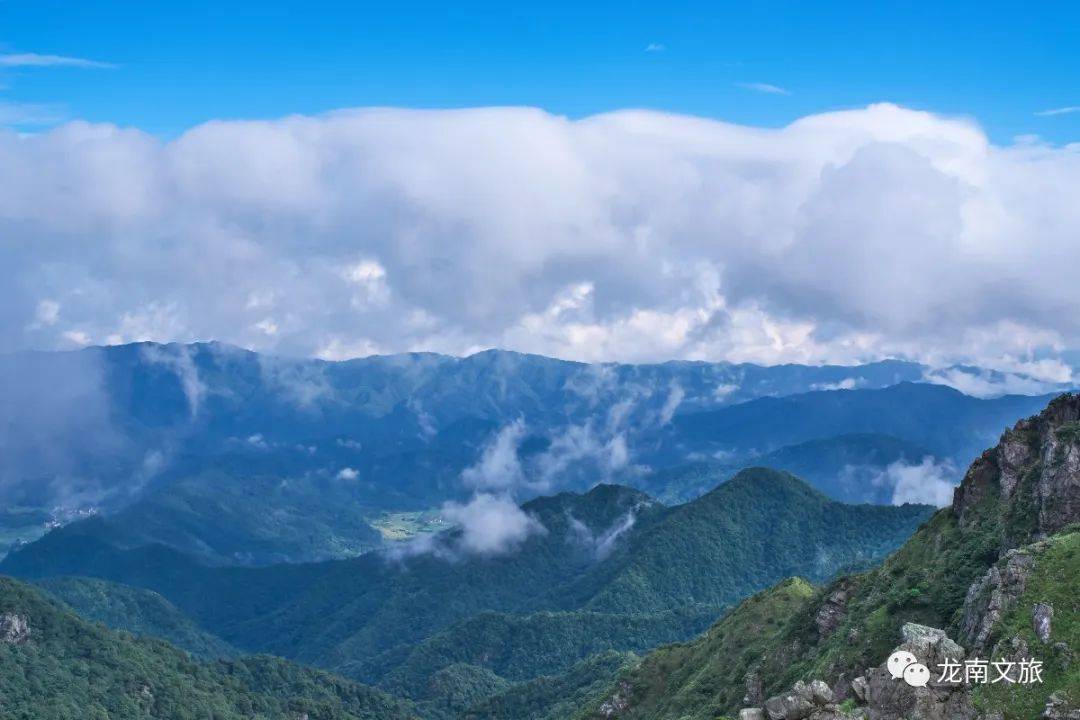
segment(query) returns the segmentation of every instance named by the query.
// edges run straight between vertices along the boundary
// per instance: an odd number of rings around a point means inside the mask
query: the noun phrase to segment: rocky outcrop
[[[625,712],[629,709],[630,703],[631,687],[629,683],[624,680],[619,682],[617,689],[613,695],[601,704],[598,709],[601,716],[607,718],[617,717]]]
[[[764,693],[763,682],[757,669],[747,672],[744,677],[745,691],[742,704],[752,707],[760,707],[764,702],[765,698]]]
[[[844,582],[831,591],[818,610],[815,616],[815,623],[821,640],[829,637],[841,624],[846,614],[850,591],[849,583]]]
[[[1063,695],[1056,693],[1049,697],[1042,716],[1044,720],[1080,720],[1080,707],[1070,704]]]
[[[29,642],[31,635],[31,630],[28,618],[23,615],[12,613],[4,613],[0,615],[0,642],[17,645]]]
[[[773,697],[766,701],[764,709],[769,720],[837,720],[844,717],[834,699],[831,688],[820,680],[814,680],[809,683],[797,682],[790,691]]]
[[[1004,559],[990,569],[985,575],[970,586],[965,599],[960,627],[960,637],[976,656],[984,651],[995,626],[1006,613],[1013,609],[1026,588],[1027,580],[1035,565],[1035,557],[1031,552],[1010,550]]]
[[[1020,534],[1007,539],[1015,546],[1052,534],[1080,520],[1080,395],[1068,394],[1053,400],[1040,415],[1021,421],[1003,435],[999,444],[974,462],[954,495],[953,509],[962,528],[978,522],[985,512],[987,502],[996,498],[1007,504],[1031,506],[1024,514],[1031,524],[1020,527],[1010,527],[1010,532]]]
[[[1043,644],[1049,644],[1052,630],[1052,619],[1055,612],[1051,604],[1039,602],[1035,604],[1032,611],[1033,619],[1033,628],[1036,635]]]
[[[866,717],[870,720],[971,720],[976,717],[968,690],[962,686],[937,681],[937,676],[932,672],[926,687],[914,687],[892,676],[884,663],[866,672],[866,676],[858,678],[852,683],[854,694],[865,703]],[[894,650],[909,652],[928,668],[935,668],[947,660],[963,662],[966,651],[939,629],[908,623],[902,627],[903,642]]]

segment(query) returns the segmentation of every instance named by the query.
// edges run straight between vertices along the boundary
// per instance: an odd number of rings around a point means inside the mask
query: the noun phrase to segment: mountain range
[[[493,351],[462,359],[417,354],[344,363],[281,360],[218,345],[144,345],[4,357],[29,376],[3,438],[4,529],[12,550],[1,562],[0,647],[0,713],[29,718],[108,717],[410,718],[428,720],[787,718],[791,720],[996,718],[1065,718],[1077,703],[1075,591],[1080,569],[1080,401],[1074,395],[973,397],[927,380],[929,369],[888,362],[860,368],[769,368],[681,363],[652,366],[590,366]],[[896,647],[932,657],[957,643],[971,652],[1014,656],[1037,651],[1047,662],[1046,684],[1004,696],[1000,688],[895,690],[880,665]],[[716,389],[738,367],[748,390]],[[975,458],[958,488],[956,468]]]
[[[1080,716],[1080,669],[1076,662],[1080,631],[1080,395],[1056,398],[1042,414],[1017,424],[971,465],[950,506],[939,511],[879,567],[818,586],[792,578],[744,601],[695,640],[659,649],[628,670],[580,716],[588,718],[685,718],[695,720],[735,715],[744,707],[742,717],[786,716],[819,720],[915,718],[919,720],[1069,718]],[[930,657],[1010,662],[1037,660],[1043,669],[1039,682],[1024,683],[1014,671],[1010,681],[955,686],[938,679],[919,689],[889,678],[883,663],[896,648],[912,652],[929,664]]]
[[[1044,405],[1049,396],[970,397],[940,383],[941,372],[910,362],[890,361],[851,367],[674,362],[654,365],[584,364],[494,350],[460,358],[429,354],[409,354],[336,362],[279,358],[216,343],[181,345],[138,344],[65,352],[0,355],[0,501],[0,552],[41,535],[47,528],[101,514],[112,519],[119,544],[163,543],[212,564],[262,565],[353,557],[401,535],[404,514],[434,513],[446,502],[461,502],[495,482],[519,501],[564,490],[584,491],[599,481],[633,486],[668,504],[690,501],[750,465],[790,469],[835,499],[850,502],[936,501],[959,477],[959,470],[1011,423]],[[509,456],[510,481],[485,476],[483,461],[498,450]],[[950,373],[1001,381],[988,371],[952,367]]]
[[[272,654],[324,667],[419,702],[426,700],[428,679],[438,672],[483,673],[506,684],[568,671],[574,664],[602,651],[637,652],[698,632],[727,606],[785,576],[801,572],[820,582],[848,567],[869,565],[900,544],[933,510],[927,506],[852,506],[833,501],[786,473],[752,468],[690,503],[668,508],[632,488],[602,484],[583,494],[567,493],[532,500],[521,507],[534,530],[516,546],[497,553],[471,551],[459,530],[449,530],[407,550],[366,554],[347,560],[248,568],[211,566],[163,545],[114,546],[102,519],[68,525],[9,555],[0,570],[21,577],[92,576],[157,592],[211,634],[244,652]],[[83,601],[69,592],[61,596],[78,606]]]

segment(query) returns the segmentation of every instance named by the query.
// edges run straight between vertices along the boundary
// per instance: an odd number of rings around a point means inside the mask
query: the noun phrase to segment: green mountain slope
[[[35,584],[73,609],[79,616],[115,629],[129,632],[135,635],[161,638],[195,656],[208,659],[231,657],[239,654],[237,650],[218,638],[202,630],[189,618],[167,600],[155,592],[92,578],[78,577],[56,577],[40,579]]]
[[[186,552],[210,564],[264,565],[279,562],[309,562],[357,555],[381,545],[381,536],[365,520],[373,512],[360,501],[361,494],[353,481],[307,472],[292,477],[279,467],[262,471],[230,465],[241,464],[239,459],[222,460],[213,468],[193,473],[150,493],[139,501],[104,520],[110,541],[128,545],[163,544]]]
[[[712,719],[786,690],[799,680],[824,679],[840,699],[851,695],[851,679],[882,662],[898,644],[905,622],[941,628],[977,656],[998,658],[1020,646],[1046,661],[1045,683],[1023,689],[978,688],[970,701],[987,712],[1001,712],[1007,720],[1027,720],[1054,695],[1066,706],[1080,707],[1080,671],[1071,659],[1080,649],[1080,629],[1076,590],[1080,585],[1077,524],[1080,520],[1080,397],[1066,395],[1052,402],[1041,415],[1020,423],[970,467],[951,507],[940,511],[879,567],[868,572],[840,578],[823,587],[802,592],[800,600],[780,609],[793,586],[789,581],[746,601],[693,643],[658,650],[607,692],[605,702],[618,701],[618,713],[598,701],[586,713],[591,717]],[[1054,606],[1053,630],[1045,642],[1033,633],[1033,608],[1037,602]],[[761,681],[760,691],[746,700],[748,672]],[[755,617],[756,606],[771,606],[767,620]]]
[[[381,693],[328,674],[267,657],[204,663],[160,640],[140,639],[84,621],[36,589],[8,578],[0,578],[0,717],[22,720],[107,719],[202,720],[209,718],[224,720],[294,720],[299,717],[341,720],[406,720],[410,715],[407,708]]]
[[[542,677],[517,685],[474,704],[459,716],[464,720],[565,720],[575,715],[580,707],[603,693],[612,678],[630,666],[637,659],[633,654],[611,652],[595,655],[574,665],[562,674]]]
[[[900,544],[932,511],[924,506],[883,507],[849,506],[834,502],[785,473],[754,468],[689,504],[667,509],[636,490],[603,484],[584,494],[565,493],[532,501],[522,507],[544,528],[512,551],[496,555],[462,555],[453,532],[437,538],[439,551],[399,557],[372,554],[350,560],[253,568],[209,567],[162,546],[115,548],[83,528],[67,527],[8,557],[3,569],[30,577],[80,573],[151,589],[164,596],[208,630],[244,651],[271,653],[344,672],[360,680],[381,683],[411,697],[423,697],[426,677],[454,664],[476,666],[517,682],[560,673],[598,651],[643,651],[656,644],[691,637],[728,605],[786,576],[802,572],[821,582],[853,563],[872,562]]]

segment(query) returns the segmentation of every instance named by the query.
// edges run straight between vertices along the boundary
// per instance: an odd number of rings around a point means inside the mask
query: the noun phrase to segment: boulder
[[[1080,707],[1070,704],[1061,693],[1053,693],[1048,699],[1042,716],[1044,720],[1080,720]]]
[[[815,679],[809,684],[809,688],[812,702],[817,705],[824,705],[833,702],[834,694],[827,684],[820,680]]]
[[[760,708],[745,708],[740,710],[738,717],[738,720],[765,720],[765,716],[764,711]]]
[[[766,701],[765,708],[770,720],[802,720],[811,716],[815,708],[814,693],[810,686],[799,680],[790,691],[773,697]]]
[[[963,686],[937,682],[937,666],[947,659],[962,663],[966,656],[965,650],[946,635],[942,630],[909,622],[902,627],[903,642],[894,651],[904,650],[911,653],[923,664],[932,670],[930,683],[924,687],[912,687],[902,680],[891,677],[885,663],[868,671],[865,676],[864,700],[868,720],[970,720],[975,717],[968,689]]]
[[[831,635],[841,624],[847,612],[847,604],[849,597],[849,588],[846,581],[831,592],[819,608],[815,616],[815,623],[820,638],[824,639]]]
[[[863,703],[867,702],[867,698],[869,687],[866,678],[862,676],[859,676],[854,679],[851,684],[853,692],[858,700]]]

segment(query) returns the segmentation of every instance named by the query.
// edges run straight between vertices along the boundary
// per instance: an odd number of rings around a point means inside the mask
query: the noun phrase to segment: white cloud
[[[1046,117],[1049,116],[1056,116],[1076,113],[1080,112],[1080,106],[1068,106],[1066,107],[1054,108],[1041,111],[1035,113],[1036,116]]]
[[[141,348],[141,355],[146,362],[166,367],[175,373],[183,391],[188,405],[189,415],[193,418],[198,415],[201,405],[207,393],[207,388],[200,378],[198,369],[194,361],[193,352],[189,346],[168,346],[146,345]],[[257,436],[260,441],[262,436]]]
[[[882,104],[866,108],[808,116],[779,130],[653,112],[624,111],[573,120],[526,108],[425,111],[370,109],[267,121],[207,123],[165,142],[133,129],[75,122],[29,136],[0,130],[0,343],[9,348],[70,347],[73,334],[89,343],[214,338],[252,348],[329,359],[420,349],[462,354],[478,348],[503,347],[585,360],[721,359],[763,362],[852,362],[897,354],[945,367],[961,360],[989,366],[1007,357],[1024,361],[1080,345],[1080,288],[1073,269],[1080,265],[1080,208],[1071,191],[1080,183],[1080,147],[1028,143],[995,147],[972,122]],[[31,328],[43,299],[64,308],[55,325]]]
[[[659,417],[660,425],[666,425],[671,422],[678,408],[685,396],[685,392],[682,387],[677,384],[673,384],[665,401],[660,410]]]
[[[70,67],[107,69],[116,67],[115,64],[81,58],[46,54],[28,53],[11,53],[7,54],[0,54],[0,67]]]
[[[336,476],[337,480],[350,481],[355,481],[359,476],[359,472],[353,468],[346,467],[341,469]]]
[[[949,463],[940,463],[929,457],[925,457],[919,465],[913,465],[898,461],[888,466],[884,472],[884,481],[893,487],[892,504],[897,505],[908,503],[919,503],[943,507],[951,503],[957,479],[955,469]]]
[[[950,367],[931,370],[925,373],[924,380],[930,383],[949,386],[967,395],[982,398],[990,398],[1010,394],[1034,395],[1047,394],[1067,388],[1072,381],[1071,376],[1067,381],[1053,382],[1025,375],[1013,373],[991,372],[983,369]]]
[[[517,452],[520,442],[524,436],[525,428],[524,422],[520,419],[503,427],[496,435],[492,442],[485,447],[478,462],[474,465],[467,468],[462,472],[462,480],[467,487],[478,489],[490,489],[513,490],[523,485],[525,481]]]
[[[61,307],[59,303],[53,300],[43,299],[38,303],[35,315],[35,327],[51,326],[56,324],[59,320]]]
[[[542,524],[523,510],[509,496],[480,493],[466,504],[448,503],[443,506],[442,515],[446,520],[460,526],[460,547],[467,552],[489,555],[506,553],[514,549],[530,536],[547,532]]]
[[[594,534],[590,528],[573,516],[569,516],[569,527],[571,539],[584,547],[597,559],[604,559],[614,550],[620,537],[631,530],[636,522],[636,511],[632,509],[614,521],[612,525],[598,535]]]
[[[0,126],[20,126],[25,125],[30,126],[54,124],[64,118],[64,109],[56,104],[25,103],[0,100]]]
[[[764,94],[783,95],[791,95],[790,91],[784,88],[772,84],[757,82],[738,82],[735,86],[748,90]]]
[[[836,382],[828,383],[817,383],[811,385],[811,389],[822,391],[849,390],[855,388],[862,384],[862,378],[857,378],[849,377]]]
[[[663,43],[652,42],[645,46],[645,52],[662,52],[667,49]]]

